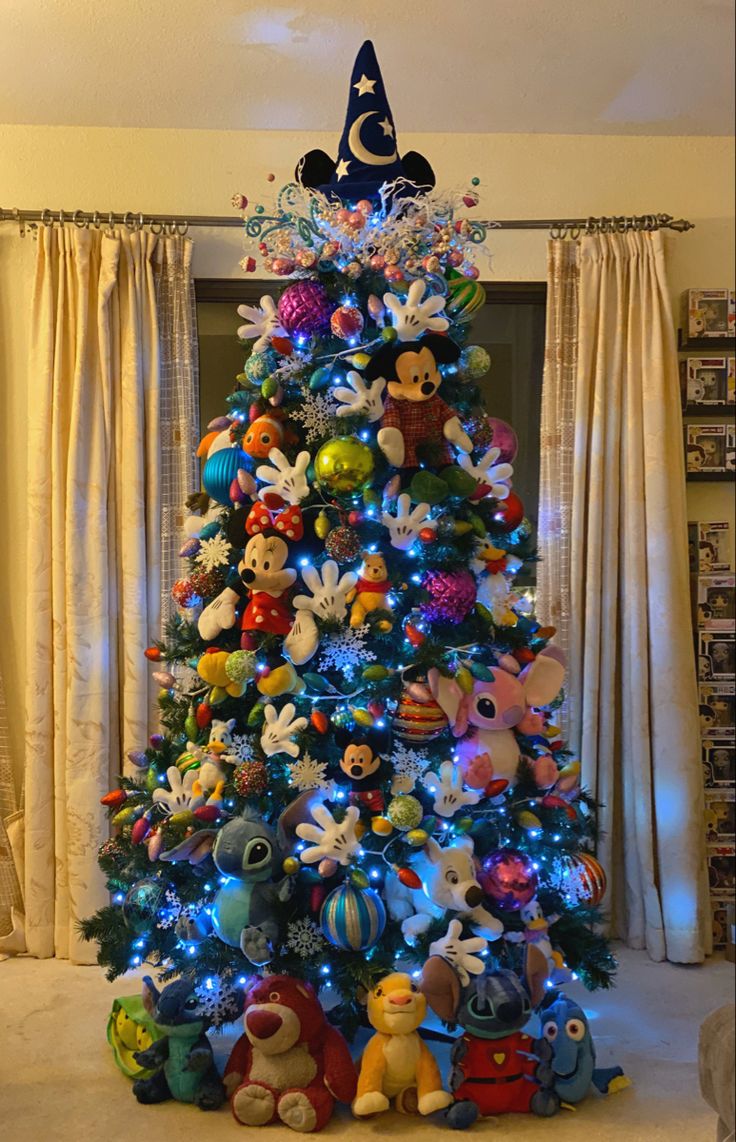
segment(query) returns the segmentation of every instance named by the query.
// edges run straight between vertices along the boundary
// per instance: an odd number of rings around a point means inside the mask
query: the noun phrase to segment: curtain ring
[[[189,223],[186,219],[183,223],[176,222],[175,227],[176,234],[181,237],[185,237],[188,231],[189,227]]]
[[[579,225],[571,225],[569,232],[569,237],[572,241],[576,241],[580,238],[581,229]]]
[[[149,229],[153,235],[160,235],[163,231],[164,225],[161,221],[156,219],[152,219],[149,225]]]
[[[53,226],[54,221],[52,212],[48,208],[44,208],[41,213],[41,221],[42,225],[47,226]]]
[[[176,235],[176,224],[172,219],[169,222],[165,224],[167,234],[172,237]]]
[[[64,210],[59,210],[59,224],[62,229],[65,225],[66,218]]]
[[[100,227],[100,216],[98,211],[95,211],[91,218],[91,222],[98,231]]]
[[[128,230],[132,232],[136,231],[136,222],[131,212],[129,211],[124,214],[123,219],[123,223]]]
[[[144,221],[144,215],[141,213],[139,213],[138,220],[138,229],[141,230],[143,229],[145,224]]]
[[[115,233],[114,226],[114,213],[109,211],[108,218],[108,222],[107,229],[111,235]]]
[[[83,211],[79,210],[75,210],[72,216],[72,220],[75,226],[81,229],[87,229],[89,225],[89,218],[85,216]]]
[[[553,240],[559,240],[563,235],[563,229],[560,224],[554,222],[550,228],[550,238]]]

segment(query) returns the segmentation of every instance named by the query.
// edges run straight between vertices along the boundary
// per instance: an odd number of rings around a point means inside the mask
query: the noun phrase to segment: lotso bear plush
[[[356,1093],[357,1075],[344,1037],[328,1023],[315,991],[309,984],[284,975],[274,975],[261,980],[247,993],[244,1014],[245,1032],[235,1045],[226,1066],[224,1080],[235,1119],[245,1126],[262,1126],[279,1120],[297,1132],[319,1131],[331,1117],[335,1101],[351,1102]]]

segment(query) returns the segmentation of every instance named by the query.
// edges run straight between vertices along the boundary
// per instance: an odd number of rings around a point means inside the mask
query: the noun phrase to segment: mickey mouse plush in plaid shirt
[[[393,342],[380,349],[371,359],[363,376],[370,381],[385,380],[388,394],[385,400],[377,440],[380,447],[390,464],[401,469],[417,468],[422,460],[437,469],[455,462],[449,444],[468,454],[474,445],[463,429],[458,416],[436,393],[443,379],[437,365],[453,363],[460,357],[460,348],[448,337],[432,331],[416,340]]]

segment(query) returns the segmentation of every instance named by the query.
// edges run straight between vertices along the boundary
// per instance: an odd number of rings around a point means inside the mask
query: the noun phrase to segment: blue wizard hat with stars
[[[345,201],[377,196],[383,184],[402,180],[395,189],[394,197],[426,191],[435,185],[434,173],[426,158],[414,151],[399,157],[394,123],[373,44],[366,40],[358,52],[352,72],[346,119],[335,162],[322,150],[309,151],[299,162],[295,176],[301,184]]]

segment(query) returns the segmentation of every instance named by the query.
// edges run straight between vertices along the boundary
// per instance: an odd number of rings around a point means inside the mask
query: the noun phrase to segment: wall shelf
[[[686,478],[687,482],[736,482],[736,472],[726,471],[728,472],[717,472],[699,471],[697,472],[690,472],[686,474]]]
[[[736,408],[732,405],[725,405],[705,406],[701,404],[691,404],[686,406],[682,410],[682,415],[687,417],[710,418],[716,417],[731,420],[736,416]]]
[[[711,354],[729,352],[734,353],[736,349],[736,339],[729,337],[689,339],[685,344],[682,329],[678,327],[677,334],[677,344],[679,352],[687,352]]]

